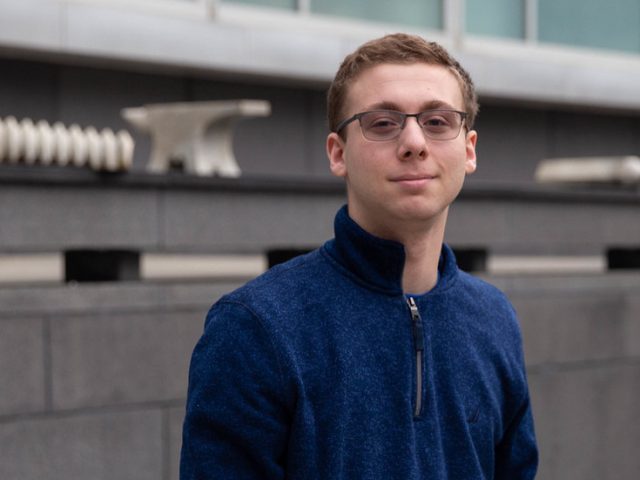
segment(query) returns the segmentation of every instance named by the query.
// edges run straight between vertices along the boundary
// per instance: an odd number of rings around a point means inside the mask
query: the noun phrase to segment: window
[[[421,28],[443,29],[443,11],[442,0],[424,0],[420,1],[408,0],[311,0],[311,12],[367,20],[408,25]]]
[[[222,0],[226,3],[231,3],[246,4],[262,6],[274,7],[292,10],[295,10],[297,7],[297,0]]]
[[[640,2],[636,0],[618,0],[611,2],[599,0],[538,0],[538,8],[539,24],[538,33],[539,41],[546,42],[562,43],[571,45],[622,50],[636,52],[640,51]]]
[[[466,31],[472,34],[493,36],[493,37],[525,39],[525,0],[466,0],[465,15]]]

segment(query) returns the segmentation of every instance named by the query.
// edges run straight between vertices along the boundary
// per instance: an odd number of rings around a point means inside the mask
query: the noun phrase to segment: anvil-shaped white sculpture
[[[216,101],[152,104],[122,110],[122,116],[131,124],[152,137],[152,149],[147,169],[155,173],[167,172],[172,161],[184,161],[184,168],[187,172],[203,176],[218,175],[222,177],[238,177],[241,173],[233,152],[233,129],[238,120],[248,117],[263,117],[271,114],[270,102],[262,100],[232,100],[228,101]]]

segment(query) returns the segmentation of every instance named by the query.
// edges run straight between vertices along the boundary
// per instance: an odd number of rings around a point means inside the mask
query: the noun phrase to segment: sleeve
[[[531,480],[535,478],[538,462],[538,456],[531,407],[528,395],[525,401],[508,427],[506,432],[496,449],[496,465],[495,480]]]
[[[218,302],[208,314],[203,335],[195,347],[191,360],[180,466],[180,480],[198,480],[223,478],[244,479],[284,479],[284,462],[288,432],[288,410],[281,365],[271,338],[258,320],[247,308],[238,303]]]
[[[513,366],[514,364],[511,394],[507,402],[510,406],[509,411],[514,412],[506,426],[504,434],[495,451],[495,480],[531,480],[535,478],[538,465],[538,452],[535,434],[534,423],[528,386],[524,357],[522,338],[516,313],[513,307],[509,304],[512,314],[512,319],[514,327],[514,334],[512,338]]]

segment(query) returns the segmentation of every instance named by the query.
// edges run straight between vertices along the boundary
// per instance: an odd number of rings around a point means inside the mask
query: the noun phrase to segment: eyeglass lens
[[[366,112],[360,116],[360,122],[363,133],[365,137],[371,140],[388,140],[397,137],[404,127],[408,116],[416,116],[418,122],[427,137],[438,140],[449,140],[457,137],[460,131],[463,120],[462,116],[459,112],[447,110],[435,110],[427,111],[414,115],[408,115],[400,112],[379,110],[381,111],[376,111]]]

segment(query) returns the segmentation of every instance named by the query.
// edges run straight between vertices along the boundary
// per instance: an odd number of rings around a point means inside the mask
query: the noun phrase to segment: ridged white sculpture
[[[125,130],[121,130],[116,133],[107,127],[99,132],[93,127],[82,128],[76,124],[67,127],[59,121],[51,125],[46,120],[41,120],[34,124],[33,120],[26,118],[18,121],[13,115],[0,120],[0,163],[17,164],[21,163],[31,165],[35,164],[64,166],[87,167],[97,171],[126,171],[131,168],[135,144],[130,134]]]

